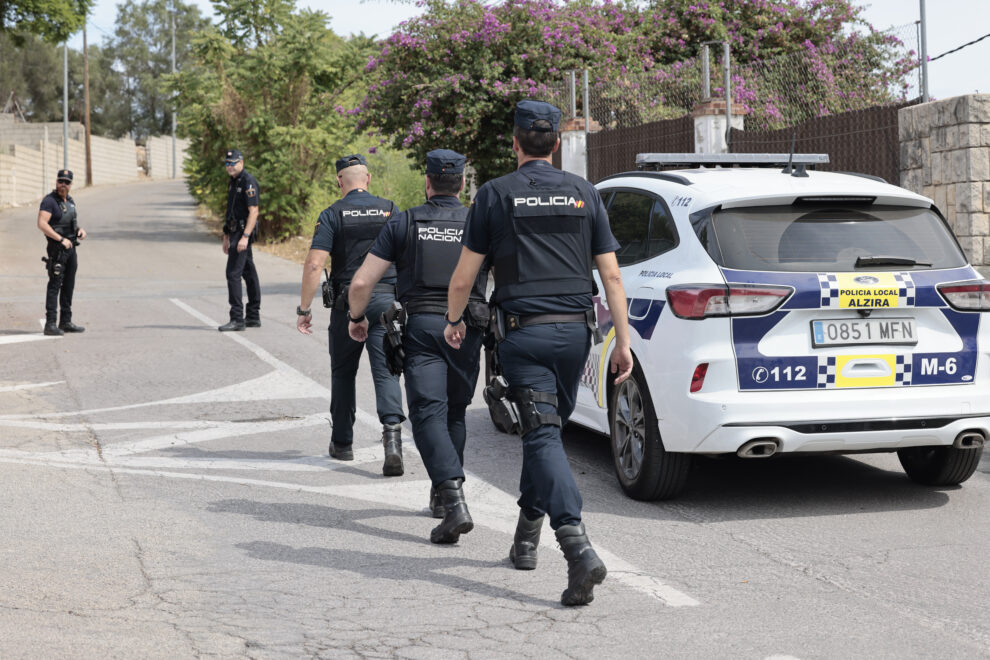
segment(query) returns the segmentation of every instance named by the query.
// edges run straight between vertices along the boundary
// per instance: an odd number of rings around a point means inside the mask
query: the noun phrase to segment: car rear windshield
[[[966,259],[943,220],[931,209],[890,206],[813,206],[799,204],[790,206],[767,206],[716,210],[711,218],[718,249],[709,251],[724,267],[746,270],[788,271],[842,271],[935,268],[952,268],[966,265]]]

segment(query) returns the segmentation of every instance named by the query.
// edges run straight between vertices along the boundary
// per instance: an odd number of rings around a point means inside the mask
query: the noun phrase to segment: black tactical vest
[[[330,206],[340,219],[339,227],[334,236],[331,266],[331,279],[334,285],[338,287],[348,284],[364,260],[378,235],[394,211],[394,203],[388,200],[375,197],[373,205],[365,206],[351,204],[342,199]],[[393,264],[383,275],[383,279],[395,277],[395,269]]]
[[[493,185],[503,203],[505,238],[494,247],[495,302],[524,297],[591,294],[593,290],[591,243],[592,239],[592,219],[589,214],[589,204],[598,200],[585,199],[587,193],[566,178],[557,185],[548,187],[535,186],[518,177],[507,177]]]
[[[57,219],[54,213],[50,220],[50,225],[60,236],[70,238],[75,238],[77,220],[76,211],[74,200],[70,197],[64,200],[56,194],[52,194],[62,213]]]
[[[399,261],[400,267],[397,289],[397,298],[404,304],[412,300],[437,300],[446,303],[449,284],[461,253],[461,242],[468,209],[462,206],[452,207],[426,204],[407,210],[407,233],[404,253]],[[488,272],[482,269],[475,282],[469,297],[471,301],[484,301]]]

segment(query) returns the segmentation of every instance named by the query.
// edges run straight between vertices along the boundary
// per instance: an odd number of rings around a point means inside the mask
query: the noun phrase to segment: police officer
[[[594,586],[603,581],[607,570],[590,545],[581,518],[582,501],[561,441],[561,428],[573,410],[580,376],[588,355],[594,326],[592,266],[598,268],[614,323],[615,340],[609,363],[618,383],[627,378],[632,371],[625,294],[614,252],[619,246],[609,227],[606,213],[597,190],[584,179],[551,167],[551,155],[559,146],[560,110],[547,103],[529,100],[517,103],[512,147],[519,167],[515,172],[488,182],[477,193],[465,227],[462,253],[449,287],[447,340],[454,347],[465,344],[466,328],[459,321],[480,266],[489,254],[496,279],[493,300],[504,337],[496,349],[522,429],[523,457],[519,504],[520,512],[510,558],[516,569],[534,569],[543,515],[547,514],[568,564],[568,584],[560,599],[565,606],[591,603]]]
[[[460,253],[460,241],[467,212],[457,196],[463,190],[465,157],[451,150],[439,149],[427,153],[425,184],[427,203],[390,218],[351,283],[349,297],[352,316],[362,317],[373,286],[395,263],[397,271],[397,295],[407,318],[402,340],[407,401],[416,445],[431,479],[430,513],[444,519],[429,535],[433,543],[454,543],[474,526],[463,495],[463,455],[466,437],[465,414],[477,382],[482,335],[488,319],[488,308],[484,297],[488,271],[483,268],[470,291],[467,329],[460,350],[453,350],[444,340],[447,287]],[[352,339],[365,341],[370,322],[366,319],[348,326]]]
[[[247,327],[260,327],[260,285],[251,247],[256,233],[259,209],[259,188],[257,180],[244,169],[243,156],[238,149],[226,151],[224,165],[229,176],[227,206],[223,231],[223,252],[228,256],[226,272],[230,310],[230,322],[218,327],[219,331],[242,331]],[[246,309],[243,305],[241,283],[242,276],[246,286],[248,301]]]
[[[366,313],[376,319],[395,301],[395,270],[391,267],[374,290],[366,310],[352,319],[347,308],[347,288],[384,224],[397,210],[393,202],[370,194],[367,190],[370,178],[365,157],[356,153],[336,160],[337,180],[343,197],[320,214],[303,273],[300,304],[297,308],[297,329],[304,334],[311,334],[312,313],[311,306],[327,257],[331,256],[330,282],[332,286],[333,304],[329,329],[329,350],[331,358],[331,415],[332,429],[329,453],[335,460],[353,461],[353,426],[356,408],[355,381],[363,346],[367,346],[374,383],[378,417],[383,426],[382,439],[385,455],[382,471],[385,476],[399,476],[404,472],[401,449],[401,423],[404,419],[398,377],[389,372],[382,344],[385,329],[377,323],[369,332],[372,341],[365,344],[352,340],[348,332],[349,319],[360,322]]]
[[[73,172],[64,168],[57,172],[55,189],[42,199],[36,224],[47,239],[47,258],[49,278],[46,295],[46,320],[43,334],[51,336],[60,336],[66,333],[80,333],[84,331],[83,327],[73,324],[71,306],[78,263],[76,249],[77,242],[87,237],[84,229],[78,227],[76,206],[73,199],[69,194],[73,179]],[[61,307],[61,321],[56,325],[59,302]]]

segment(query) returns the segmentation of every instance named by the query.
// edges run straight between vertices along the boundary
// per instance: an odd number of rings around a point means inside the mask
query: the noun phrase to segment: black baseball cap
[[[558,132],[561,115],[561,110],[549,103],[532,100],[524,100],[517,103],[514,119],[514,124],[526,130],[546,132]]]
[[[367,166],[366,158],[360,154],[353,154],[339,158],[336,162],[336,170],[338,173],[342,170],[355,165],[363,165]]]
[[[73,171],[66,169],[62,169],[57,172],[57,181],[73,182]]]
[[[238,149],[230,149],[225,152],[225,161],[240,161],[244,159],[241,153]]]
[[[466,157],[454,151],[446,149],[439,149],[430,151],[426,155],[426,174],[458,174],[463,173],[466,160]]]

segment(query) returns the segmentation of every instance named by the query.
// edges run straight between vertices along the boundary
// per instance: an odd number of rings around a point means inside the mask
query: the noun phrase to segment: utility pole
[[[88,52],[86,27],[84,22],[83,31],[83,51],[84,73],[84,94],[85,138],[85,181],[87,187],[93,185],[91,150],[91,130],[90,107]]]
[[[176,128],[175,96],[173,93],[172,98],[172,178],[177,179],[177,151]],[[176,71],[176,53],[175,30],[175,13],[173,4],[172,19],[172,40],[171,63],[171,71],[174,75]]]
[[[925,0],[919,0],[920,20],[920,33],[921,37],[920,48],[920,54],[922,73],[922,101],[926,103],[930,100],[929,93],[928,59],[927,40],[927,34],[926,11]]]
[[[68,155],[68,49],[66,40],[63,46],[63,169],[68,169],[69,162]]]

